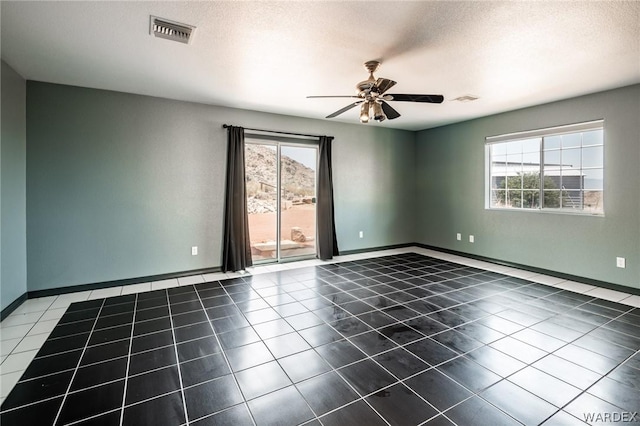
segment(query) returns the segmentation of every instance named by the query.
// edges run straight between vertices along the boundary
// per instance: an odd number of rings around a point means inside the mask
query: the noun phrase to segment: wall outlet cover
[[[456,239],[459,241],[461,241],[462,237],[461,233],[457,233],[456,235]]]
[[[622,257],[617,257],[616,260],[616,266],[619,268],[626,268],[626,259]]]
[[[474,243],[475,241],[475,239],[473,235],[470,235],[469,237],[469,241],[470,243]]]
[[[191,253],[193,257],[194,256],[198,254],[198,248],[197,246],[193,246],[191,249]]]

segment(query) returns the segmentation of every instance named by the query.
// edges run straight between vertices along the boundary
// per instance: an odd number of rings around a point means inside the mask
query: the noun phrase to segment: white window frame
[[[605,212],[604,197],[604,176],[602,190],[602,210],[596,212],[579,208],[572,209],[547,207],[543,207],[544,191],[544,152],[552,152],[551,148],[545,151],[544,140],[555,136],[560,136],[597,130],[603,131],[602,143],[591,146],[602,146],[603,151],[601,167],[595,167],[591,170],[601,169],[604,175],[605,163],[604,154],[604,120],[596,120],[587,122],[541,129],[485,137],[485,209],[496,211],[513,211],[536,212],[596,216],[603,217]],[[492,205],[492,167],[491,148],[493,144],[528,140],[539,139],[539,162],[530,166],[536,166],[541,181],[538,189],[539,205],[535,208],[504,207]],[[585,147],[581,143],[580,148],[581,157]],[[580,174],[584,170],[590,170],[581,165]],[[585,189],[581,187],[580,192],[584,193]],[[565,148],[558,148],[559,152]],[[563,189],[559,189],[561,196]]]

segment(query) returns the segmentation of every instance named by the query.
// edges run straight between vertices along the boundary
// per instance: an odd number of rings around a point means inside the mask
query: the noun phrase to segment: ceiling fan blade
[[[383,101],[381,101],[381,103],[382,109],[387,118],[387,119],[391,120],[400,117],[400,114],[393,108],[387,103]]]
[[[394,99],[388,99],[386,100],[401,101],[417,102],[428,103],[442,103],[445,98],[441,95],[437,95],[415,94],[388,94]]]
[[[395,81],[384,78],[379,78],[376,82],[376,86],[378,87],[380,95],[384,93],[396,84],[396,82]]]
[[[353,103],[327,116],[326,118],[333,118],[349,110],[362,103],[364,101],[358,101]]]
[[[308,96],[305,98],[358,98],[358,96],[350,95],[330,95],[326,96]]]

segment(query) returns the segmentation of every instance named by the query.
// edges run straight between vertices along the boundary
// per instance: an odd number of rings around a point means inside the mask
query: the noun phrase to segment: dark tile
[[[252,327],[245,327],[223,333],[218,334],[219,341],[224,349],[228,349],[238,347],[252,343],[260,341],[260,338],[257,334]]]
[[[594,372],[562,358],[552,355],[550,355],[532,364],[533,367],[576,387],[584,390],[594,384],[601,376]]]
[[[135,306],[135,302],[131,301],[126,303],[116,303],[107,305],[108,299],[105,303],[105,305],[100,312],[101,316],[129,313],[134,311]]]
[[[35,358],[29,365],[20,380],[26,380],[41,376],[76,368],[83,350],[76,350],[74,351],[66,352],[39,358]]]
[[[547,402],[512,383],[508,381],[504,380],[486,390],[480,395],[492,404],[524,424],[539,424],[556,412],[557,408]]]
[[[420,374],[405,381],[405,384],[441,411],[445,410],[465,399],[472,395],[469,391],[464,388],[435,369],[430,369]]]
[[[303,398],[294,386],[290,386],[255,399],[248,402],[249,408],[258,426],[263,425],[294,424],[300,424],[315,417]],[[273,408],[278,406],[278,410]]]
[[[225,410],[194,422],[190,422],[190,425],[197,426],[213,426],[224,425],[251,426],[254,424],[250,414],[245,404],[239,404]]]
[[[588,424],[571,415],[564,411],[559,411],[556,413],[543,423],[544,426],[584,426]]]
[[[324,359],[313,350],[309,350],[280,359],[279,362],[281,366],[293,382],[296,383],[331,370],[331,368]]]
[[[404,321],[404,324],[409,326],[422,334],[426,336],[431,336],[435,334],[439,333],[450,328],[429,317],[425,316],[421,316],[410,320]]]
[[[423,338],[425,336],[407,325],[402,323],[391,325],[378,330],[379,332],[388,338],[400,345],[403,345]]]
[[[120,326],[101,330],[97,330],[92,333],[88,343],[90,346],[109,342],[119,340],[131,338],[132,325]]]
[[[404,385],[400,383],[384,389],[366,398],[373,407],[379,413],[392,425],[419,424],[439,413],[432,406],[420,398]]]
[[[208,321],[208,318],[204,311],[193,311],[176,315],[172,315],[172,322],[174,327],[181,327],[201,323]]]
[[[14,410],[0,413],[0,424],[6,425],[35,426],[52,426],[62,402],[63,396],[51,399]],[[8,408],[3,405],[2,409]]]
[[[333,342],[343,339],[343,337],[331,327],[328,325],[324,324],[308,328],[299,331],[299,334],[313,347],[324,345]]]
[[[359,398],[358,394],[352,390],[342,378],[336,372],[331,372],[304,381],[296,385],[298,389],[315,413],[320,416],[330,411],[347,404]]]
[[[640,387],[636,388],[629,387],[607,377],[605,377],[588,390],[588,393],[593,395],[622,409],[628,412],[640,412]],[[636,378],[635,384],[640,381],[640,371]]]
[[[60,324],[55,327],[52,331],[49,336],[50,339],[64,337],[77,334],[90,332],[94,326],[95,322],[94,320],[88,320],[84,321],[80,321],[66,324]]]
[[[237,314],[239,315],[235,315],[219,319],[212,320],[211,322],[213,326],[216,333],[222,333],[244,327],[248,327],[251,325],[249,323],[242,314]]]
[[[179,361],[182,362],[220,352],[221,350],[220,346],[214,336],[212,336],[203,338],[183,343],[177,345],[177,349]]]
[[[125,407],[122,426],[157,425],[179,425],[185,423],[185,418],[184,409],[181,392],[175,392],[167,395],[137,404]]]
[[[85,419],[73,424],[79,426],[120,426],[121,408],[117,408],[109,412]]]
[[[383,388],[395,382],[397,380],[381,367],[371,360],[366,359],[338,370],[339,374],[348,382],[353,386],[360,395],[365,396],[378,391]]]
[[[364,425],[373,426],[378,425],[383,426],[388,424],[366,403],[362,399],[338,410],[330,413],[320,418],[323,425],[327,426]]]
[[[468,358],[494,372],[502,377],[506,377],[523,368],[527,365],[526,364],[489,346],[485,346],[472,351],[465,355]]]
[[[188,415],[190,420],[197,419],[243,402],[243,398],[232,375],[227,375],[222,377],[185,389],[184,394],[186,405],[188,408]]]
[[[534,347],[511,337],[508,336],[490,344],[490,346],[514,358],[527,364],[532,363],[547,355],[547,352]]]
[[[398,320],[390,316],[378,311],[373,311],[364,313],[357,316],[358,319],[366,324],[372,328],[376,329],[390,325],[398,322]]]
[[[401,348],[400,348],[375,356],[373,359],[397,377],[403,379],[430,368],[430,366],[413,354]]]
[[[335,328],[338,332],[347,337],[349,337],[366,332],[372,330],[372,327],[363,322],[356,317],[346,317],[330,323],[331,326]]]
[[[367,356],[355,346],[346,340],[341,340],[329,344],[317,347],[316,350],[333,368],[339,368],[346,365],[361,360]]]
[[[127,372],[127,365],[128,361],[126,357],[122,357],[117,359],[87,366],[78,369],[72,382],[70,390],[74,391],[120,379],[124,379]]]
[[[176,328],[174,330],[176,342],[178,343],[196,339],[213,335],[213,330],[211,324],[207,321],[205,322],[199,323],[182,327]]]
[[[84,310],[72,311],[68,309],[63,315],[60,319],[58,323],[59,325],[75,322],[89,320],[95,320],[100,312],[100,307],[91,309]]]
[[[499,426],[516,426],[521,424],[498,409],[477,396],[475,396],[450,409],[445,414],[458,425],[476,425],[483,424]]]
[[[544,321],[544,322],[536,324],[530,328],[533,330],[535,330],[558,339],[562,340],[566,342],[570,342],[582,336],[584,334],[580,332],[549,321]]]
[[[73,371],[68,371],[26,381],[21,381],[17,383],[2,404],[2,409],[5,410],[18,407],[24,405],[33,403],[60,395],[62,395],[66,392],[72,377]]]
[[[584,393],[566,406],[563,410],[584,421],[589,424],[603,425],[608,424],[617,424],[612,422],[613,412],[622,416],[621,408],[600,399],[588,393]]]
[[[618,362],[622,362],[634,353],[636,351],[596,337],[590,334],[588,334],[576,340],[571,344],[583,348],[604,356]]]
[[[72,393],[67,396],[59,416],[59,424],[65,424],[110,411],[121,407],[122,403],[124,388],[124,380]]]
[[[233,371],[235,372],[249,368],[264,363],[274,360],[273,356],[263,342],[254,343],[239,347],[226,350],[225,352]]]
[[[386,337],[382,334],[376,331],[371,331],[350,338],[351,342],[354,344],[369,356],[373,356],[386,351],[396,348],[397,346],[394,342]]]
[[[231,373],[226,361],[222,353],[217,353],[215,354],[185,362],[180,364],[182,382],[185,387],[190,386],[217,378],[227,374]]]
[[[522,388],[553,404],[558,407],[562,407],[582,392],[580,389],[564,382],[537,369],[532,367],[527,367],[511,376],[507,379],[516,384]]]
[[[195,312],[203,312],[203,308],[199,300],[194,300],[196,301],[191,301],[180,303],[170,305],[171,316],[178,316],[181,314],[197,311]]]
[[[293,302],[295,303],[290,303],[282,305],[277,306],[273,309],[282,317],[285,318],[290,316],[297,315],[302,313],[309,312],[308,308],[298,302]]]
[[[128,378],[127,383],[127,388],[125,402],[128,405],[180,389],[180,384],[178,368],[175,365],[158,370],[156,370]]]
[[[267,339],[285,334],[291,333],[295,331],[284,319],[278,319],[276,320],[270,321],[254,325],[254,329],[259,336],[263,339]]]
[[[504,337],[504,334],[476,322],[467,323],[455,328],[456,331],[460,332],[466,336],[470,337],[481,342],[485,344],[489,344]]]
[[[305,329],[322,324],[323,324],[323,321],[311,312],[307,312],[287,317],[286,320],[295,330],[301,330]]]
[[[588,369],[600,374],[606,374],[618,364],[616,361],[583,348],[570,344],[558,350],[553,354],[575,363]]]
[[[104,328],[112,327],[129,324],[133,324],[133,312],[128,313],[106,316],[100,316],[94,325],[96,330]]]
[[[628,387],[636,390],[640,390],[640,373],[638,370],[631,367],[625,364],[619,366],[608,375],[608,377],[619,382]]]
[[[454,330],[448,330],[430,337],[448,348],[461,354],[468,352],[483,346],[484,345],[480,342]]]
[[[132,340],[131,352],[136,353],[175,344],[174,343],[173,334],[171,330],[166,330],[158,332],[136,337]]]
[[[233,300],[229,296],[225,295],[219,295],[215,297],[203,298],[202,303],[205,308],[210,308],[220,306],[233,304]]]
[[[566,342],[529,328],[528,328],[513,334],[512,337],[546,352],[552,352],[567,344]]]
[[[437,369],[475,393],[477,393],[486,388],[501,380],[500,376],[477,364],[464,356],[454,359],[437,367]]]
[[[395,306],[385,307],[381,310],[386,314],[398,320],[403,321],[418,316],[419,314],[418,312],[405,306],[397,305]]]
[[[81,349],[85,347],[89,337],[89,332],[72,336],[56,339],[47,339],[38,352],[36,356],[40,357],[69,351],[76,349]]]
[[[506,335],[509,335],[521,330],[524,328],[523,326],[503,318],[499,317],[495,315],[491,315],[491,316],[478,320],[479,323],[493,329]]]
[[[135,354],[130,356],[129,375],[135,375],[143,372],[176,364],[175,346],[169,346]]]
[[[245,399],[248,400],[255,398],[285,387],[293,384],[277,362],[273,361],[241,371],[235,374]]]
[[[264,342],[274,356],[274,357],[279,358],[285,357],[293,354],[307,350],[311,348],[307,342],[297,333],[295,332],[264,340]]]
[[[458,356],[458,354],[430,338],[427,338],[420,341],[405,346],[405,348],[413,353],[427,363],[432,366],[440,364]]]
[[[138,336],[142,335],[161,331],[166,330],[170,330],[172,326],[171,321],[169,317],[164,317],[145,321],[137,322],[134,325],[134,336]]]

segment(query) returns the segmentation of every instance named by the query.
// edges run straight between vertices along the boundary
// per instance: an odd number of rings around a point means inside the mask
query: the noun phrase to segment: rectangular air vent
[[[154,36],[187,44],[190,42],[196,27],[179,23],[162,18],[151,16],[150,19],[150,34]]]

